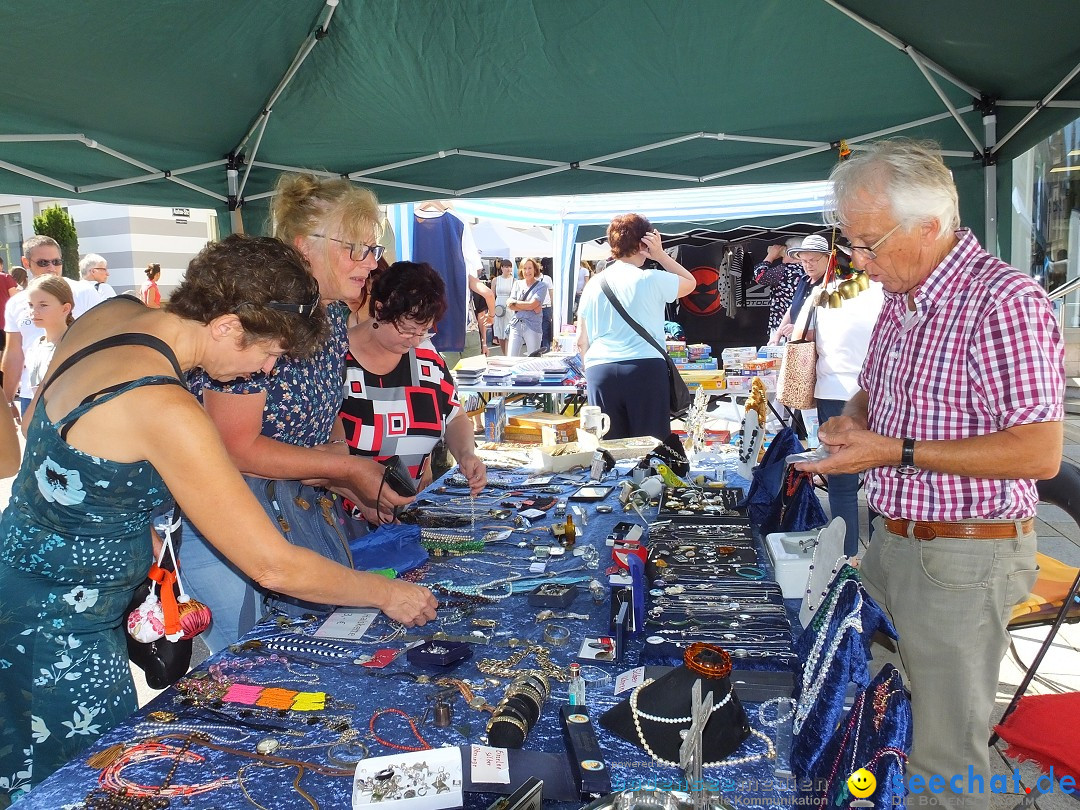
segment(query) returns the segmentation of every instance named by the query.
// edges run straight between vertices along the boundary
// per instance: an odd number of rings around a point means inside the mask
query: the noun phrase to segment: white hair
[[[936,238],[941,238],[960,227],[957,190],[950,170],[945,165],[936,142],[898,138],[871,143],[870,148],[835,166],[830,175],[833,186],[833,198],[826,214],[827,219],[842,226],[850,215],[867,210],[866,194],[885,200],[893,217],[906,231],[918,224],[933,221],[937,226]]]
[[[106,260],[98,254],[91,253],[84,256],[79,263],[80,274],[82,278],[87,279],[94,268],[107,264]]]

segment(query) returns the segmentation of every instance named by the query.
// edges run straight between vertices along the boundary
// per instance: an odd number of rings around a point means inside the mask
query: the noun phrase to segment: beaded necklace
[[[390,749],[411,752],[429,750],[433,747],[421,735],[414,719],[403,710],[398,708],[391,707],[376,710],[372,715],[369,721],[369,736],[378,743]],[[414,746],[388,741],[379,736],[375,729],[376,722],[382,715],[392,714],[404,717],[413,735],[420,744],[419,746]]]
[[[167,807],[169,797],[185,797],[216,790],[235,781],[229,777],[222,777],[201,784],[171,785],[180,762],[203,762],[206,758],[189,750],[194,738],[188,737],[179,747],[151,740],[126,747],[113,758],[103,769],[99,777],[99,789],[112,797],[91,794],[86,801],[87,808],[103,808],[116,806],[112,799],[118,797],[156,798],[158,802],[144,803],[140,807]],[[121,772],[129,765],[154,761],[172,758],[173,762],[161,785],[148,785],[135,782],[124,777]]]
[[[648,743],[641,727],[640,718],[654,719],[638,710],[638,695],[643,688],[654,682],[654,679],[647,679],[632,691],[629,701],[632,717],[639,742],[647,754],[659,764],[671,767],[681,768],[680,763],[663,759],[656,754]],[[756,729],[750,728],[750,734],[763,741],[765,747],[764,751],[740,757],[730,758],[702,764],[703,768],[711,767],[740,765],[761,760],[774,760],[776,756],[775,746],[767,735]],[[676,721],[669,719],[664,719],[659,722],[672,723]],[[723,702],[731,698],[730,690]],[[686,718],[687,722],[692,719]]]
[[[796,710],[793,726],[794,733],[799,734],[806,720],[816,703],[838,649],[849,629],[861,634],[863,629],[861,612],[863,603],[861,587],[857,579],[845,579],[835,590],[835,595],[830,599],[827,610],[819,612],[815,620],[824,616],[823,622],[816,633],[812,647],[803,666],[801,677],[802,689]],[[822,652],[842,591],[848,584],[853,584],[857,590],[855,602],[850,612],[840,621],[824,654]]]

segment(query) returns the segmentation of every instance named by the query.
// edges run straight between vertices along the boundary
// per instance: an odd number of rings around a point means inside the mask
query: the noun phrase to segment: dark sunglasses
[[[34,264],[38,267],[45,268],[51,265],[54,266],[59,267],[63,266],[63,258],[58,258],[56,259],[42,259],[34,260]]]

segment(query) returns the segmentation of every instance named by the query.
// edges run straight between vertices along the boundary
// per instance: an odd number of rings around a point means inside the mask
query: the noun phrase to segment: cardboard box
[[[531,441],[548,445],[568,443],[576,439],[576,431],[580,424],[579,417],[537,411],[524,414],[509,416],[505,437],[518,441]]]
[[[485,437],[488,441],[497,442],[503,442],[506,425],[506,410],[505,399],[501,397],[492,397],[487,404],[484,417]]]

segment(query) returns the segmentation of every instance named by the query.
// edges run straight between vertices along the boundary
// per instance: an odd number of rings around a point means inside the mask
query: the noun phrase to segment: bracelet
[[[563,646],[567,644],[570,638],[571,633],[569,628],[565,626],[557,624],[547,624],[544,630],[544,640],[552,646]]]
[[[612,675],[599,667],[588,665],[584,665],[580,667],[579,673],[588,687],[605,686],[611,683],[612,679]]]
[[[694,642],[686,650],[684,654],[684,665],[691,671],[709,678],[724,678],[730,676],[732,669],[731,658],[727,651],[716,645],[700,642]],[[711,653],[720,658],[719,662],[703,661],[699,660],[702,653]]]
[[[499,722],[508,723],[519,729],[524,737],[527,736],[528,730],[524,722],[519,719],[500,714],[493,717],[487,726],[486,731],[490,734],[494,725]]]
[[[348,445],[347,439],[330,439],[326,444],[335,445]]]

